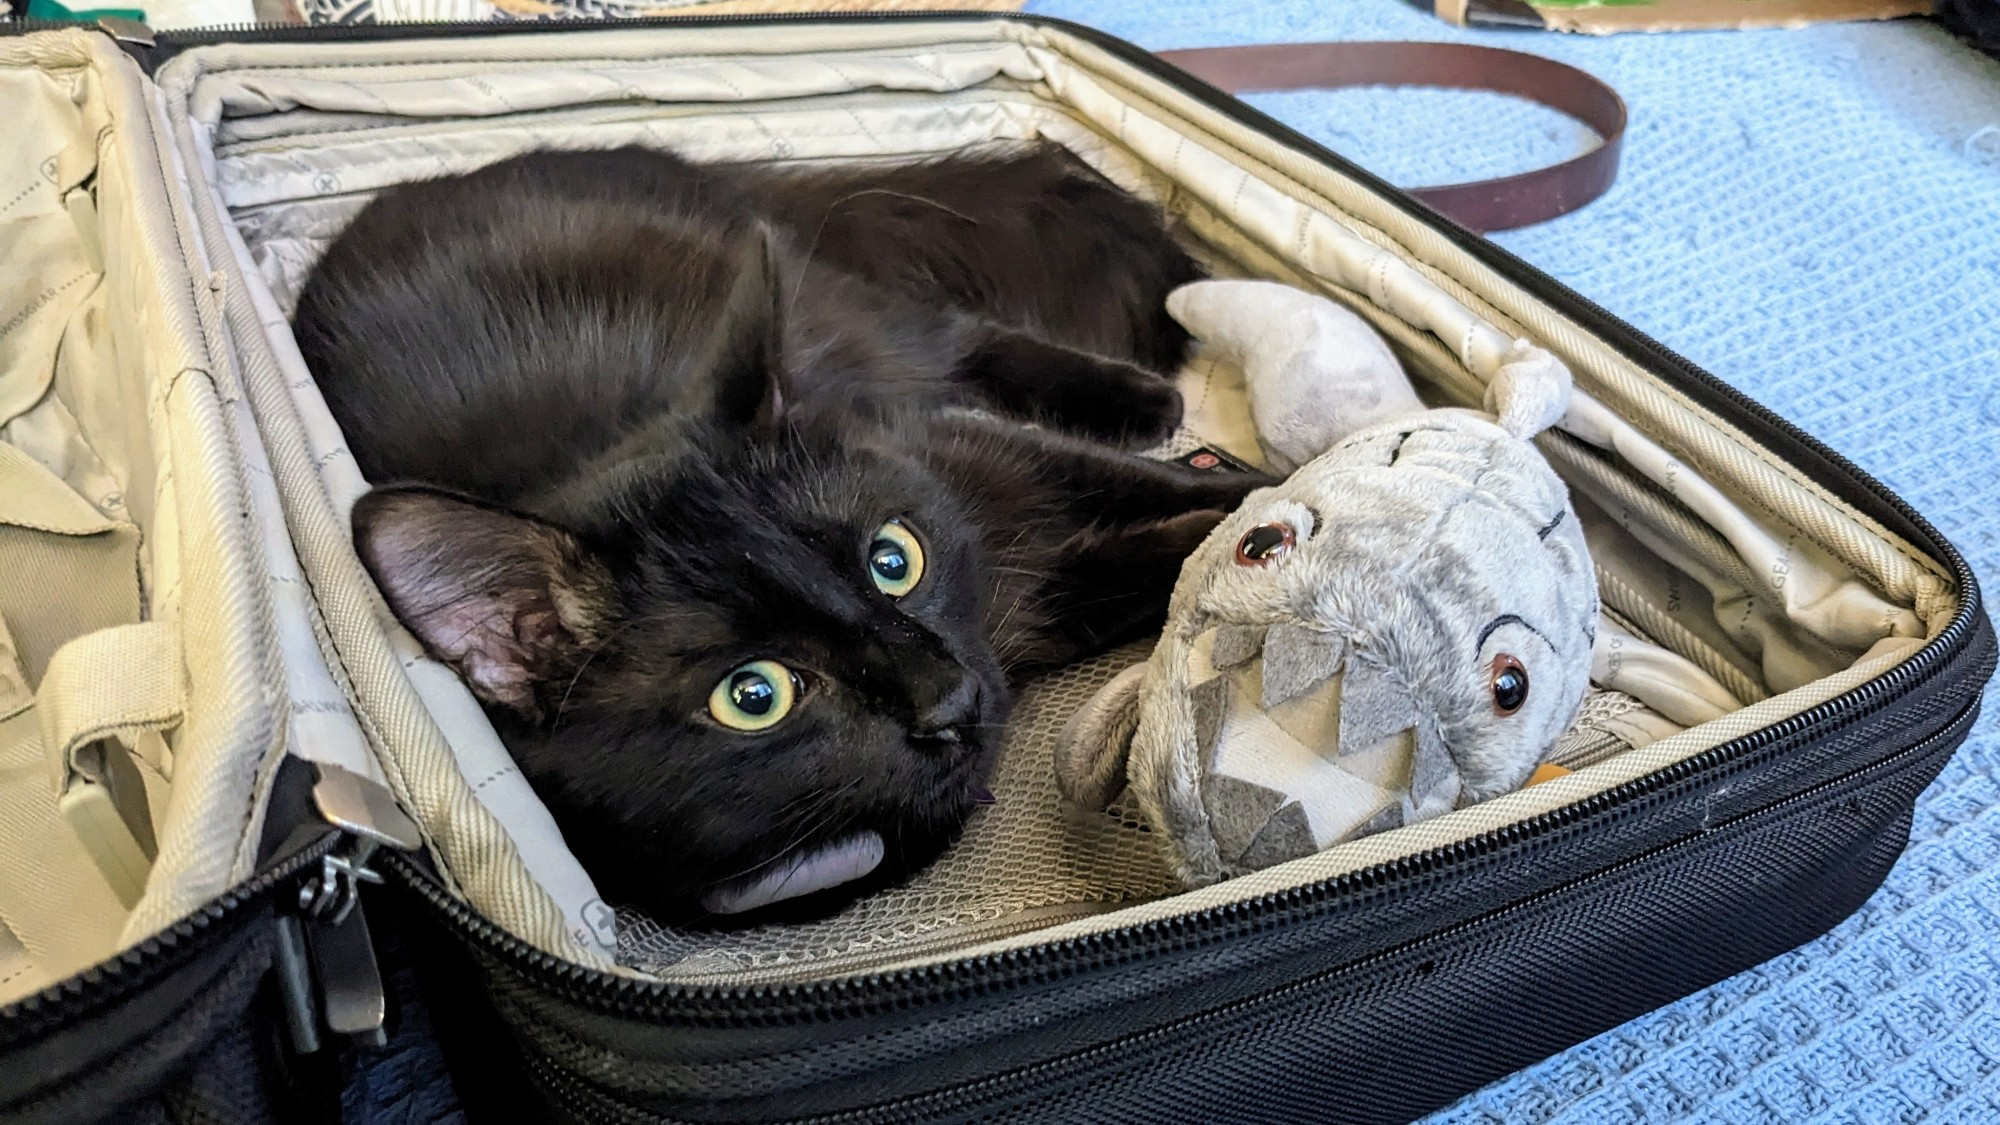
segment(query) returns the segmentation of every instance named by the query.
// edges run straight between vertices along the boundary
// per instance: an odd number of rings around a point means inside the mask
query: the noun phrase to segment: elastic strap
[[[178,632],[171,624],[155,621],[108,628],[69,640],[53,655],[37,691],[36,701],[58,809],[128,910],[142,894],[156,847],[147,773],[161,786],[172,773],[171,755],[161,735],[181,722],[186,710],[186,689]]]

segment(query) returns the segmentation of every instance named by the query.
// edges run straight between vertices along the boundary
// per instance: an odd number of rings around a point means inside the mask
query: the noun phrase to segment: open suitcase
[[[306,1120],[334,1112],[336,1062],[383,1039],[387,1004],[368,919],[396,918],[469,1107],[499,1120],[645,1121],[888,1120],[1407,1120],[1505,1073],[1812,938],[1859,906],[1901,852],[1915,797],[1966,735],[1995,656],[1974,576],[1929,523],[1847,461],[1562,286],[1309,141],[1128,44],[1058,21],[980,16],[743,19],[607,26],[424,27],[160,34],[134,26],[32,29],[0,39],[0,829],[0,1119],[37,1122]],[[1579,498],[1610,618],[1625,638],[1560,751],[1569,777],[1184,894],[1134,820],[1061,808],[1048,762],[1053,737],[1080,701],[1144,651],[1131,647],[1047,679],[1024,697],[994,787],[1003,797],[933,869],[822,922],[721,935],[676,931],[601,901],[464,688],[391,620],[351,548],[345,513],[365,488],[291,343],[286,311],[315,255],[373,190],[543,147],[666,146],[708,161],[865,160],[1040,138],[1059,142],[1124,186],[1161,202],[1216,271],[1271,277],[1329,293],[1372,320],[1434,401],[1473,403],[1510,342],[1525,336],[1565,360],[1585,397],[1540,445]],[[1700,721],[1619,689],[1665,667],[1732,705]],[[1227,405],[1230,373],[1197,360],[1183,386]]]

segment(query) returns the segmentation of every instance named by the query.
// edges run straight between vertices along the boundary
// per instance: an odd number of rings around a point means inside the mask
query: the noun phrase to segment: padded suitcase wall
[[[0,248],[9,308],[0,337],[0,611],[13,624],[14,652],[0,639],[0,684],[5,684],[0,885],[0,1000],[9,1000],[62,979],[156,932],[217,896],[252,870],[261,820],[260,793],[279,757],[285,706],[267,593],[263,530],[253,519],[243,453],[230,433],[227,359],[219,356],[211,293],[175,215],[174,167],[157,145],[139,70],[101,35],[72,32],[0,40],[0,101],[12,115],[0,137],[7,188],[0,195]],[[57,803],[87,768],[113,773],[143,849],[116,878],[91,857]]]
[[[273,1003],[274,909],[297,909],[299,878],[334,842],[325,826],[276,858],[264,850],[298,827],[299,812],[265,816],[287,744],[362,742],[313,636],[311,597],[300,583],[258,429],[243,402],[219,312],[223,281],[194,242],[183,169],[162,136],[156,93],[137,64],[101,33],[68,29],[0,37],[0,408],[0,1119],[25,1124],[144,1120],[314,1120],[332,1093],[323,1067],[282,1056],[279,1008]]]

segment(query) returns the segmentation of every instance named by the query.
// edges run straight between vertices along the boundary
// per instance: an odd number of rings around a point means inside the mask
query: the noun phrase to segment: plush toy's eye
[[[1516,657],[1502,653],[1493,660],[1491,683],[1495,709],[1498,714],[1506,716],[1517,713],[1527,700],[1529,689],[1528,671]]]
[[[1271,563],[1290,551],[1295,543],[1296,536],[1293,527],[1281,521],[1254,526],[1239,541],[1236,551],[1236,563],[1246,566],[1262,566]]]
[[[759,732],[770,728],[785,718],[793,709],[803,686],[800,676],[785,666],[771,660],[756,660],[734,669],[717,683],[708,700],[708,711],[716,722],[729,729],[746,732]]]
[[[925,564],[923,549],[915,536],[898,520],[891,520],[878,529],[870,545],[868,559],[870,576],[877,588],[892,598],[901,598],[915,589],[923,576]]]

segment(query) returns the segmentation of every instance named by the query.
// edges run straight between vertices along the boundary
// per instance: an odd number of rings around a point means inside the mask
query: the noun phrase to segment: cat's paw
[[[1173,383],[1157,374],[1132,365],[1105,362],[1087,378],[1067,382],[1054,411],[1060,424],[1075,433],[1130,448],[1146,448],[1167,439],[1180,424],[1184,411],[1182,396]]]
[[[1179,392],[1169,378],[1133,364],[1055,345],[1020,332],[1003,331],[974,348],[961,363],[959,374],[982,394],[987,402],[1016,417],[1113,444],[1141,448],[1156,444],[1172,433],[1182,420],[1183,406]]]

